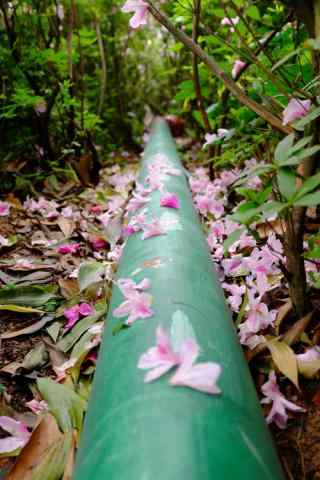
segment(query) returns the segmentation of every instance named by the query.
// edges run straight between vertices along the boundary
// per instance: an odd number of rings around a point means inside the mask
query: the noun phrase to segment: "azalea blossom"
[[[145,206],[150,201],[150,197],[148,196],[143,195],[136,192],[133,192],[133,196],[129,202],[127,209],[128,212],[134,212]]]
[[[167,233],[163,226],[159,220],[155,218],[153,218],[149,223],[145,223],[142,228],[143,232],[141,239],[144,240],[157,236],[164,235]]]
[[[56,381],[59,382],[64,379],[66,378],[68,370],[74,367],[77,362],[77,359],[75,358],[71,358],[59,366],[53,366],[53,369],[56,374]]]
[[[10,212],[10,204],[6,202],[0,201],[0,217],[4,216],[8,216]]]
[[[25,403],[25,404],[31,411],[37,415],[38,415],[48,410],[49,408],[47,403],[43,400],[39,401],[35,399],[34,399],[30,401]]]
[[[205,136],[205,140],[206,140],[202,148],[206,148],[209,145],[213,143],[226,137],[229,132],[229,130],[221,128],[217,130],[217,133],[212,133],[214,134],[207,133]]]
[[[147,24],[148,4],[141,0],[127,0],[123,6],[121,10],[125,13],[129,13],[133,12],[134,14],[129,23],[132,28],[137,28]]]
[[[210,362],[195,364],[195,362],[199,354],[199,347],[194,339],[189,339],[182,344],[179,352],[180,358],[179,366],[169,382],[172,386],[183,386],[198,390],[205,393],[212,394],[218,394],[222,392],[216,384],[221,374],[221,367],[216,363]]]
[[[72,254],[76,253],[79,249],[80,247],[80,243],[74,243],[72,244],[68,244],[60,245],[58,248],[58,253],[65,254]]]
[[[286,410],[294,411],[299,412],[304,412],[305,409],[297,405],[292,402],[288,401],[280,391],[276,379],[276,375],[274,371],[271,371],[267,382],[261,386],[261,390],[265,397],[261,401],[262,404],[267,404],[272,403],[272,407],[266,419],[268,424],[274,422],[279,428],[283,429],[286,427],[288,416]]]
[[[304,353],[300,354],[296,354],[296,357],[299,362],[311,362],[320,359],[320,347],[316,346],[306,350]]]
[[[155,380],[167,372],[174,366],[178,364],[180,359],[178,355],[172,349],[168,333],[160,326],[158,326],[156,332],[156,346],[148,349],[146,353],[142,354],[137,365],[140,369],[150,370],[145,376],[144,381],[147,383]]]
[[[149,288],[150,288],[151,284],[150,280],[146,278],[144,278],[139,284],[135,283],[132,279],[128,278],[122,278],[117,281],[117,284],[123,295],[127,298],[128,298],[133,294],[140,291],[140,292]]]
[[[87,303],[80,303],[82,304],[75,305],[72,307],[65,309],[63,313],[65,317],[68,321],[66,325],[65,326],[65,331],[67,331],[73,327],[76,322],[80,319],[80,316],[87,316],[92,315],[96,312],[95,311],[91,305]]]
[[[149,349],[141,356],[138,362],[137,368],[151,370],[146,375],[144,379],[146,383],[157,379],[175,366],[179,367],[169,381],[170,385],[187,387],[207,393],[214,394],[220,393],[220,389],[216,384],[221,372],[221,368],[218,364],[211,362],[195,364],[200,351],[199,347],[195,339],[191,338],[187,339],[178,347],[178,352],[173,349],[169,335],[160,325],[156,331],[156,346]]]
[[[180,202],[176,194],[168,192],[163,195],[160,200],[160,206],[174,209],[179,209],[180,207]]]
[[[130,325],[139,319],[143,319],[152,317],[154,313],[151,307],[152,301],[152,296],[146,293],[134,292],[118,307],[113,311],[113,315],[117,318],[128,317],[125,324]]]
[[[230,26],[230,32],[234,32],[235,31],[234,26],[238,24],[240,20],[240,17],[237,16],[232,18],[226,17],[224,17],[221,21],[221,25],[224,26]]]
[[[240,60],[236,60],[234,63],[232,71],[232,78],[235,79],[243,69],[246,65],[246,63]]]
[[[107,245],[108,247],[108,243],[105,239],[101,238],[94,238],[90,240],[90,242],[94,250],[101,250],[106,249]]]
[[[287,106],[283,111],[283,125],[286,125],[294,121],[307,115],[310,109],[311,105],[311,100],[301,100],[296,98],[292,98],[289,102]]]
[[[0,427],[10,435],[0,439],[0,454],[5,454],[13,452],[18,449],[23,448],[27,444],[29,440],[31,435],[28,430],[25,424],[12,418],[5,416],[0,416]]]

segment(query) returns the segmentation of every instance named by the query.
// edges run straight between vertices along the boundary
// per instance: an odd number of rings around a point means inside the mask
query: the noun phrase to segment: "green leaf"
[[[320,191],[318,191],[313,193],[307,194],[299,199],[294,201],[293,204],[299,206],[303,206],[307,207],[316,206],[320,204]]]
[[[253,19],[255,20],[259,20],[260,18],[260,13],[258,9],[255,5],[253,5],[251,6],[245,10],[246,15],[247,15]]]
[[[64,385],[55,382],[48,378],[41,378],[37,380],[38,388],[43,398],[47,403],[51,412],[55,417],[58,423],[60,428],[63,432],[67,432],[75,428],[80,431],[82,426],[84,412],[85,412],[87,404],[85,400],[77,394],[70,388]]]
[[[313,121],[320,116],[320,107],[319,107],[312,109],[308,114],[293,124],[293,126],[296,130],[303,131],[305,126],[312,122]]]
[[[45,313],[41,310],[30,307],[23,307],[23,306],[8,304],[10,305],[0,305],[0,311],[11,311],[19,313]]]
[[[320,183],[320,172],[308,178],[301,186],[297,191],[294,199],[298,199],[304,196],[308,193],[315,189]]]
[[[92,315],[88,316],[77,322],[75,326],[57,343],[57,347],[64,352],[66,352],[72,348],[72,347],[83,334],[106,313],[106,308],[103,308]]]
[[[289,150],[289,155],[293,155],[300,150],[306,146],[311,141],[313,136],[312,135],[308,135],[310,136],[304,137],[294,144],[294,146],[290,149]]]
[[[288,378],[292,381],[297,388],[299,388],[298,381],[298,369],[296,357],[292,349],[287,344],[276,339],[267,342],[267,345],[271,353],[272,358],[275,364],[280,371]]]
[[[102,276],[105,269],[102,263],[97,262],[93,261],[91,262],[83,262],[80,266],[78,277],[79,288],[81,292],[90,286],[102,280]]]
[[[278,170],[277,176],[277,180],[280,192],[283,196],[287,199],[291,198],[294,194],[296,190],[296,177],[295,172],[291,169],[287,167],[283,167]]]
[[[189,317],[180,310],[177,310],[172,316],[171,333],[171,341],[174,352],[178,352],[182,343],[188,339],[195,339],[196,341],[196,336],[192,325],[189,319]]]
[[[315,146],[305,149],[297,155],[290,157],[285,161],[282,164],[282,166],[287,166],[296,165],[300,164],[303,159],[304,161],[304,159],[312,156],[320,150],[320,145],[315,145]]]
[[[56,297],[57,286],[45,286],[47,287],[39,286],[8,286],[0,289],[0,303],[3,304],[8,305],[35,307],[41,306],[45,304],[50,300]]]
[[[271,68],[271,72],[275,71],[277,69],[287,62],[288,60],[299,53],[301,49],[301,47],[298,48],[284,56]]]
[[[293,145],[294,141],[294,134],[291,134],[287,136],[280,142],[279,142],[275,150],[274,157],[275,163],[279,165],[283,165],[281,164],[288,158],[289,152]]]
[[[228,252],[229,248],[237,241],[238,241],[242,234],[243,233],[244,233],[246,229],[244,228],[241,228],[234,230],[223,243],[223,249],[224,253]]]

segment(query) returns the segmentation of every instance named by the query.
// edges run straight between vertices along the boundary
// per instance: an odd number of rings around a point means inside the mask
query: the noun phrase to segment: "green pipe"
[[[118,270],[118,278],[129,277],[139,281],[146,277],[151,280],[150,292],[154,298],[154,317],[136,321],[132,326],[114,335],[113,330],[119,320],[113,317],[113,310],[121,304],[123,297],[118,288],[114,287],[105,331],[76,463],[73,480],[232,480],[236,479],[279,480],[284,478],[274,447],[261,410],[254,386],[227,307],[222,290],[217,279],[184,172],[167,125],[160,119],[155,122],[154,128],[143,158],[139,180],[143,182],[147,173],[147,169],[157,153],[165,153],[173,165],[182,171],[182,176],[170,176],[166,182],[168,191],[177,193],[182,207],[172,212],[179,220],[181,228],[147,240],[141,240],[141,233],[134,234],[127,241]],[[222,391],[221,395],[209,395],[189,388],[169,386],[168,380],[172,374],[168,373],[152,383],[143,383],[144,371],[137,369],[137,362],[141,354],[155,344],[155,330],[159,323],[170,330],[172,314],[179,309],[189,317],[201,348],[201,361],[215,361],[223,367],[218,384]],[[159,206],[160,192],[154,191],[149,208],[158,218],[165,210]],[[163,265],[153,269],[156,259]]]

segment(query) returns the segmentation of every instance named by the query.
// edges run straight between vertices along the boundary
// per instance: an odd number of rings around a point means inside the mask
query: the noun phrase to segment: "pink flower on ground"
[[[150,370],[144,377],[144,382],[147,383],[155,380],[171,369],[171,368],[179,363],[179,356],[173,352],[170,342],[169,334],[159,325],[156,332],[156,346],[148,349],[146,353],[142,354],[137,365],[139,369]]]
[[[59,382],[67,377],[67,370],[68,370],[74,367],[77,362],[77,359],[75,358],[70,358],[69,360],[65,362],[61,365],[57,366],[53,366],[53,369],[56,374],[56,381]]]
[[[149,196],[145,196],[141,194],[134,192],[132,197],[128,205],[127,210],[129,212],[134,212],[145,206],[150,201],[150,197]]]
[[[222,283],[223,289],[232,294],[227,299],[233,311],[238,312],[240,307],[242,303],[242,298],[246,291],[246,286],[244,285],[239,286],[236,284],[234,284]]]
[[[174,193],[170,193],[168,192],[163,195],[160,200],[160,206],[174,209],[179,209],[180,207],[180,202],[178,198]]]
[[[90,241],[90,242],[94,250],[101,250],[105,249],[108,245],[108,243],[105,239],[101,238],[95,238],[91,240]]]
[[[8,453],[13,452],[18,449],[23,448],[28,442],[31,435],[28,430],[26,425],[23,423],[6,416],[0,416],[0,427],[11,435],[0,439],[0,454],[4,454]]]
[[[240,73],[246,65],[246,63],[240,60],[236,60],[234,63],[232,71],[232,78],[236,78]]]
[[[90,213],[98,215],[102,213],[102,207],[99,205],[93,205],[92,207],[91,205],[89,212],[90,210]]]
[[[311,100],[301,100],[296,98],[292,98],[289,102],[287,106],[283,111],[283,125],[286,125],[292,122],[297,119],[301,118],[307,115],[311,106]]]
[[[74,214],[73,210],[71,206],[66,206],[68,207],[64,207],[61,211],[61,213],[64,218],[71,219],[73,218]]]
[[[65,317],[68,321],[66,325],[65,326],[65,331],[67,331],[74,326],[75,323],[80,319],[80,315],[82,316],[86,316],[93,315],[95,311],[88,303],[82,303],[66,309],[65,309],[63,313]]]
[[[39,401],[35,399],[34,399],[30,401],[25,403],[25,404],[31,411],[37,415],[38,415],[47,410],[48,410],[48,404],[44,401],[43,400]]]
[[[273,324],[276,316],[276,311],[269,311],[267,305],[261,302],[251,305],[250,304],[250,309],[247,318],[246,323],[250,330],[255,333],[259,331],[264,329]]]
[[[152,296],[146,293],[134,292],[118,307],[113,311],[113,315],[117,318],[120,318],[128,316],[125,324],[130,325],[136,321],[136,320],[141,319],[152,317],[154,313],[151,308],[152,300]]]
[[[131,225],[125,225],[122,230],[122,236],[124,237],[128,237],[136,233],[136,229]]]
[[[58,253],[65,254],[72,254],[76,253],[79,249],[80,247],[80,243],[72,243],[74,244],[70,244],[60,245],[58,248]]]
[[[261,390],[265,397],[261,401],[262,404],[267,404],[272,403],[272,408],[266,419],[267,423],[274,422],[279,428],[284,429],[286,426],[288,417],[286,409],[292,411],[300,412],[304,412],[305,409],[287,400],[280,391],[277,384],[275,372],[271,371],[269,375],[269,379],[266,383],[262,385]]]
[[[134,14],[129,23],[132,28],[137,28],[143,25],[147,25],[148,4],[141,0],[127,0],[123,6],[121,10],[125,13],[129,13],[133,12]]]
[[[296,354],[296,357],[298,361],[303,362],[311,362],[320,359],[320,347],[316,346],[306,350],[304,353],[300,354]]]
[[[9,203],[0,201],[0,217],[4,216],[8,216],[10,212],[10,205]]]
[[[142,230],[143,228],[142,240],[143,240],[157,236],[161,235],[165,235],[167,233],[163,227],[158,219],[154,218],[151,222],[143,225]]]
[[[211,362],[194,364],[199,354],[199,347],[194,339],[189,339],[182,344],[179,352],[180,358],[180,365],[170,380],[169,383],[174,386],[183,386],[198,390],[205,393],[212,394],[218,394],[222,391],[220,389],[216,384],[216,383],[221,373],[221,366],[215,363]]]

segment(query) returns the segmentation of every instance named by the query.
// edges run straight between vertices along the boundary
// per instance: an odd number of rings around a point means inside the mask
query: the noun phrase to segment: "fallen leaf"
[[[75,222],[62,216],[60,216],[57,220],[57,222],[61,230],[66,238],[68,238],[71,236],[75,229]]]
[[[81,292],[93,284],[101,281],[105,268],[101,263],[94,261],[92,262],[86,262],[81,264],[80,267],[78,277],[79,287]]]
[[[283,340],[287,345],[291,345],[299,341],[302,334],[307,327],[311,320],[313,313],[314,312],[311,312],[305,316],[301,319],[296,322],[286,333],[283,338]]]
[[[279,309],[274,323],[276,329],[276,333],[278,336],[279,332],[279,329],[281,324],[284,319],[292,309],[292,302],[288,297],[285,302]]]
[[[12,332],[6,333],[0,335],[0,339],[7,339],[14,338],[21,335],[28,335],[36,332],[42,329],[47,323],[52,321],[55,318],[51,315],[47,315],[43,317],[42,318],[42,319],[34,323],[27,327]]]
[[[298,378],[298,369],[297,360],[295,355],[292,349],[285,343],[276,339],[267,342],[267,346],[271,353],[272,358],[275,364],[280,371],[282,373],[293,382],[295,386],[299,389]]]
[[[30,307],[25,307],[17,305],[1,305],[0,303],[0,311],[11,311],[19,313],[39,313],[41,314],[45,313],[41,310]]]
[[[75,428],[80,431],[82,426],[83,416],[87,406],[87,402],[70,388],[64,385],[55,382],[48,378],[39,378],[37,381],[37,385],[42,397],[47,403],[51,412],[55,417],[61,430],[65,432],[71,431]]]
[[[70,450],[71,446],[72,433],[66,434],[61,433],[54,416],[47,414],[41,418],[40,422],[34,431],[29,442],[21,452],[14,466],[7,477],[7,480],[58,480],[63,474]]]

